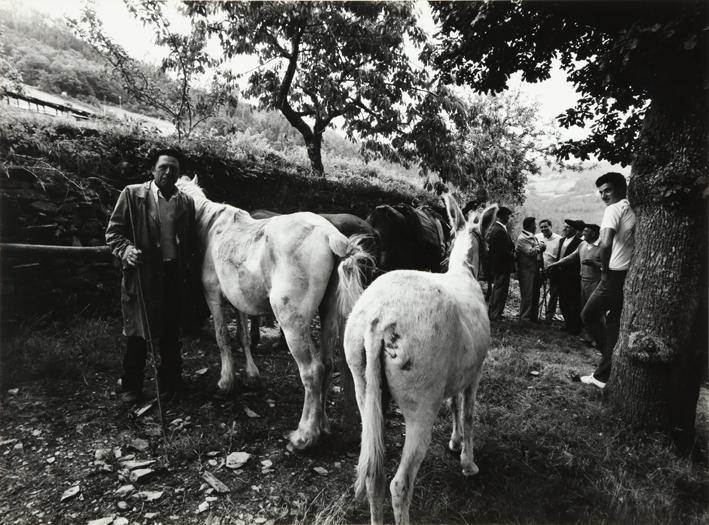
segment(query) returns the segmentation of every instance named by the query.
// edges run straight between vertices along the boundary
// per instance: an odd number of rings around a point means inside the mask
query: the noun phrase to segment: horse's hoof
[[[249,390],[263,390],[264,386],[262,380],[260,376],[255,376],[251,377],[247,376],[244,376],[243,383],[244,387]]]
[[[449,443],[448,447],[451,452],[458,453],[461,451],[461,442],[459,441],[450,440]]]
[[[289,449],[290,452],[302,451],[306,450],[310,448],[314,445],[317,440],[317,437],[312,435],[307,435],[303,436],[300,431],[296,430],[291,433],[289,437],[289,444],[292,446],[293,450]]]
[[[479,473],[479,469],[475,463],[474,463],[470,466],[464,466],[462,470],[463,475],[466,477],[471,477],[476,475]]]
[[[231,381],[220,380],[217,385],[218,387],[219,392],[223,393],[225,395],[230,393],[233,391],[234,385],[233,380]]]

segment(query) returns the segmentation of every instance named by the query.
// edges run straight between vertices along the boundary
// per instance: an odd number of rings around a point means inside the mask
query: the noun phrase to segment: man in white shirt
[[[542,219],[539,223],[541,232],[535,235],[537,239],[546,246],[543,256],[544,269],[546,270],[550,264],[556,262],[558,249],[562,236],[552,231],[552,223],[550,219]],[[551,276],[543,277],[548,280],[548,288],[547,292],[545,318],[547,322],[551,322],[556,312],[559,294],[559,290],[558,281]]]
[[[627,184],[623,175],[615,172],[608,172],[597,179],[596,184],[602,199],[607,206],[600,228],[600,237],[602,276],[600,282],[583,309],[582,321],[602,352],[602,358],[595,372],[591,375],[581,377],[582,382],[604,388],[610,376],[612,355],[619,334],[620,320],[623,303],[623,288],[626,276],[634,251],[634,237],[636,218],[627,198]],[[603,325],[603,315],[607,312],[605,326]]]
[[[542,259],[542,255],[545,251],[545,245],[538,240],[535,235],[536,229],[536,221],[534,217],[526,217],[523,221],[523,229],[516,242],[517,265],[517,277],[519,282],[520,296],[520,312],[519,317],[520,321],[538,323],[538,312]]]

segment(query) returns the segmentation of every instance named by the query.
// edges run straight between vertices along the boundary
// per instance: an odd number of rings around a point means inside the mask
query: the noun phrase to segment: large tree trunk
[[[701,89],[687,90],[659,100],[654,100],[648,110],[632,167],[629,197],[637,218],[634,258],[625,285],[625,301],[622,315],[620,336],[614,352],[612,373],[607,391],[609,402],[630,425],[657,428],[670,432],[680,445],[685,447],[692,442],[697,399],[706,361],[707,346],[706,331],[706,275],[707,233],[702,189],[706,186],[707,162],[707,137],[706,104]]]
[[[304,136],[309,159],[311,163],[311,168],[314,175],[319,176],[324,176],[324,170],[321,153],[322,139],[322,134],[315,133]]]

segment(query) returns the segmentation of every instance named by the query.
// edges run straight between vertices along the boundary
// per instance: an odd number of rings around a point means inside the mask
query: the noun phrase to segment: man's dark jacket
[[[515,259],[514,244],[507,232],[501,225],[495,222],[491,227],[487,234],[486,239],[488,244],[489,256],[489,266],[490,272],[494,278],[495,275],[515,273]]]
[[[151,332],[156,338],[159,333],[164,293],[162,256],[160,246],[160,231],[157,206],[150,191],[150,182],[139,184],[129,185],[121,192],[106,231],[106,241],[112,252],[122,263],[121,299],[124,323],[124,335],[147,338],[143,325],[138,295],[138,267],[132,267],[127,264],[125,259],[127,247],[133,245],[142,251],[142,262],[140,266],[144,297],[150,321]],[[180,281],[184,292],[189,273],[189,267],[194,261],[196,246],[195,206],[192,197],[178,191],[172,198],[178,198],[175,220],[175,226],[180,274]],[[183,300],[188,299],[188,294],[182,293]]]

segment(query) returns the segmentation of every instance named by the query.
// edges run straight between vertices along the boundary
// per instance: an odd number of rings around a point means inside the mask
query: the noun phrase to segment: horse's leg
[[[248,315],[240,312],[238,312],[239,331],[240,341],[245,355],[246,363],[246,382],[251,386],[260,384],[260,376],[259,371],[253,359],[251,351],[251,341],[249,325],[249,319]]]
[[[412,412],[404,412],[406,424],[406,434],[401,461],[395,476],[390,484],[390,489],[396,525],[409,525],[409,511],[416,475],[425,455],[431,440],[432,427],[442,400],[441,397],[422,392],[420,398],[423,402]],[[431,398],[435,398],[432,404]]]
[[[323,374],[321,388],[321,431],[326,434],[329,434],[331,430],[328,416],[327,415],[327,397],[329,390],[331,380],[332,364],[332,355],[333,349],[337,345],[339,337],[339,326],[336,317],[336,311],[327,311],[325,307],[321,306],[320,310],[321,330],[320,350],[319,354],[323,365]]]
[[[449,449],[454,452],[460,452],[461,448],[462,434],[463,425],[462,416],[463,398],[462,394],[457,394],[447,400],[448,409],[450,409],[452,421],[452,432],[449,444]]]
[[[474,409],[477,391],[480,379],[480,373],[473,382],[463,393],[462,398],[463,407],[461,407],[463,430],[463,438],[461,454],[461,463],[463,475],[468,476],[476,475],[480,470],[474,462],[473,443],[473,435]]]
[[[213,318],[215,333],[217,344],[220,350],[221,360],[221,371],[218,386],[222,392],[232,392],[234,384],[234,370],[231,343],[231,338],[228,331],[226,313],[228,308],[226,300],[222,295],[221,291],[212,289],[205,293],[206,299]]]
[[[386,492],[386,483],[385,470],[382,468],[377,476],[367,473],[366,484],[368,500],[370,507],[370,520],[372,525],[380,525],[384,524],[384,504]]]
[[[261,319],[257,316],[250,316],[249,319],[251,323],[250,325],[250,329],[251,349],[256,349],[260,342],[260,323]]]
[[[317,351],[310,335],[310,319],[306,320],[295,316],[283,322],[276,312],[284,332],[288,347],[298,366],[302,383],[304,387],[304,400],[302,414],[297,430],[293,431],[289,437],[291,445],[296,449],[301,450],[308,448],[315,444],[320,437],[322,414],[322,384],[324,373],[324,366]]]

